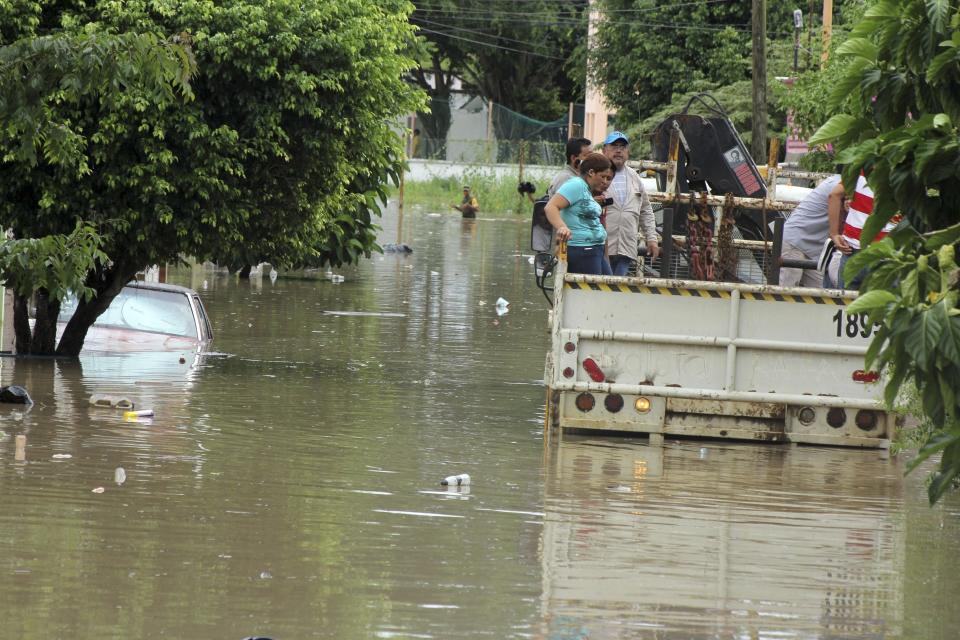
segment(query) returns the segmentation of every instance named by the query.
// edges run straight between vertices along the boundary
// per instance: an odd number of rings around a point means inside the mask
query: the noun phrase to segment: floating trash
[[[144,410],[125,411],[122,416],[126,419],[132,419],[150,417],[154,417],[154,411],[151,409],[142,409]]]
[[[95,394],[90,397],[89,402],[91,406],[103,408],[110,408],[130,410],[134,409],[135,403],[126,397],[101,394]]]
[[[496,300],[495,307],[497,315],[502,315],[506,314],[509,310],[509,302],[501,297]]]
[[[440,484],[443,486],[458,486],[469,485],[471,481],[470,474],[460,474],[449,476],[443,479]]]
[[[53,454],[52,457],[54,459],[71,459],[73,455],[69,454],[64,454],[60,453],[62,454]]]
[[[17,404],[33,405],[34,403],[28,392],[24,387],[16,385],[4,386],[0,388],[0,402],[4,403]]]
[[[122,485],[126,480],[127,476],[124,468],[119,467],[115,469],[114,480],[117,485]]]
[[[92,493],[99,494],[101,494],[105,492],[105,491],[104,487],[97,487],[93,489],[92,488]]]

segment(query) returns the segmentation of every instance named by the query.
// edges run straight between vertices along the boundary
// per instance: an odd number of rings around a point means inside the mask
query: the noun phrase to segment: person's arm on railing
[[[569,207],[570,203],[566,198],[556,193],[545,205],[544,210],[547,219],[556,230],[556,236],[558,240],[563,241],[567,240],[571,237],[571,232],[564,222],[559,210]]]

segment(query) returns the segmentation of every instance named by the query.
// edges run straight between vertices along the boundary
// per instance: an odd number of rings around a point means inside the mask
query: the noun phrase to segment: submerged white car
[[[209,319],[198,294],[190,288],[170,284],[148,283],[136,281],[128,284],[114,299],[108,308],[88,330],[82,351],[117,352],[194,350],[204,347],[212,341],[213,334]],[[71,297],[63,302],[58,322],[59,335],[77,308],[77,298]]]

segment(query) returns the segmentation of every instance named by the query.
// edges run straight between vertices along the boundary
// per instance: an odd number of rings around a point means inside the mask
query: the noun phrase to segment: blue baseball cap
[[[612,144],[620,140],[624,140],[624,143],[629,144],[629,141],[626,135],[619,131],[613,131],[605,138],[603,144],[606,145]]]

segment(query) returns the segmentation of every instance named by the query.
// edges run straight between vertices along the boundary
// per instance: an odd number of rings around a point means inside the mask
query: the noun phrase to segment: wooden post
[[[778,137],[773,137],[769,143],[769,151],[767,163],[767,174],[766,178],[767,186],[767,198],[771,200],[776,200],[776,185],[778,170],[778,161],[780,141]]]
[[[752,86],[752,128],[751,155],[755,160],[763,157],[766,151],[767,110],[766,97],[766,0],[752,0],[752,71],[753,75]]]
[[[15,454],[14,459],[17,461],[24,461],[26,458],[26,452],[25,450],[27,437],[23,434],[15,436]]]
[[[824,0],[823,11],[823,19],[822,30],[823,44],[821,56],[821,69],[825,66],[828,60],[832,31],[833,9],[833,0]]]

